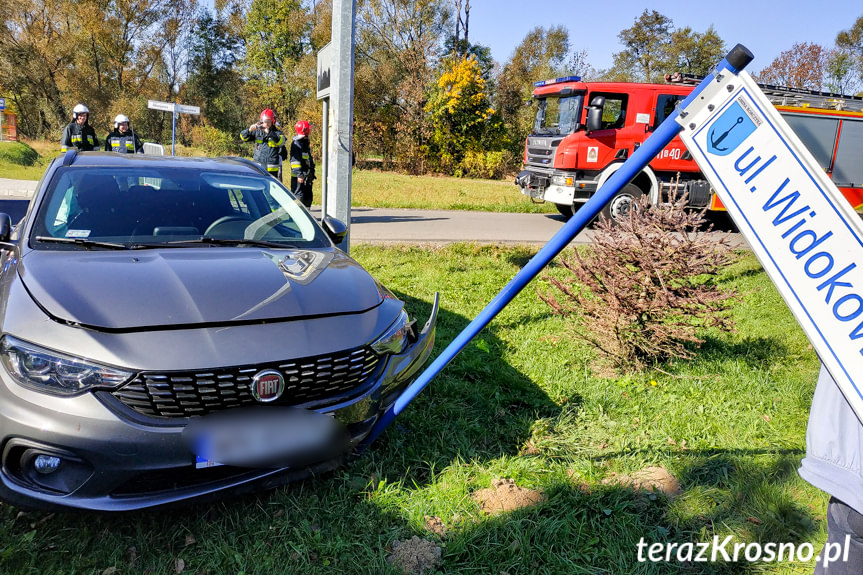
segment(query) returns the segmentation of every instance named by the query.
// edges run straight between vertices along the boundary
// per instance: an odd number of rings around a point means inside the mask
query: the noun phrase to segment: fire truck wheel
[[[610,219],[614,222],[619,220],[628,216],[630,210],[634,208],[639,199],[644,193],[640,188],[633,184],[628,184],[615,194],[602,210],[602,216]]]
[[[574,211],[572,205],[555,204],[560,214],[563,215],[566,220],[569,220],[573,215]]]

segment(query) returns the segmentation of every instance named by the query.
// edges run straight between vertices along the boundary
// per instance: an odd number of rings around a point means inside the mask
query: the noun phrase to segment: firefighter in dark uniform
[[[278,179],[281,164],[280,149],[285,145],[285,137],[275,126],[275,113],[270,109],[266,109],[261,112],[258,123],[253,124],[241,132],[240,137],[245,142],[254,139],[254,148],[253,159],[263,167],[274,178]]]
[[[296,136],[292,140],[290,148],[291,188],[295,194],[306,207],[310,207],[313,199],[312,184],[315,177],[315,167],[308,136],[310,131],[310,124],[304,120],[300,120],[295,125]]]
[[[65,152],[74,147],[79,151],[90,151],[99,149],[99,143],[94,130],[88,123],[89,111],[87,107],[82,104],[78,104],[73,109],[73,120],[68,124],[64,130],[61,143],[61,152]]]
[[[143,154],[143,144],[131,128],[129,119],[126,115],[120,114],[114,118],[114,130],[107,135],[104,147],[105,151],[112,151],[120,153],[138,153]]]

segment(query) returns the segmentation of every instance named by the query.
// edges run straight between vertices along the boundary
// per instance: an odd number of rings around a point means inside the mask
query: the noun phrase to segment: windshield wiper
[[[120,249],[125,250],[130,248],[129,244],[92,240],[85,238],[56,237],[46,236],[36,236],[34,240],[45,242],[61,243],[79,245],[86,248],[93,247],[98,247],[112,249]]]
[[[215,237],[204,236],[204,237],[192,239],[171,241],[164,244],[169,246],[173,245],[196,244],[228,245],[231,246],[244,245],[261,247],[280,248],[292,248],[297,246],[289,244],[262,240],[244,239],[214,238]]]

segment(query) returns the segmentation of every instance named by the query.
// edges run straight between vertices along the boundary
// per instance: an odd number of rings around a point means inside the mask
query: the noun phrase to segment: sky
[[[675,28],[689,27],[695,32],[704,33],[711,24],[729,49],[739,42],[747,47],[756,57],[746,70],[756,73],[770,64],[782,51],[790,49],[794,43],[816,43],[832,49],[838,32],[849,29],[863,13],[863,2],[859,0],[802,1],[728,0],[718,3],[700,0],[651,1],[613,0],[599,1],[557,0],[470,0],[469,40],[473,43],[490,47],[493,58],[503,65],[530,30],[536,27],[565,26],[569,32],[571,50],[587,50],[589,64],[598,70],[610,67],[613,63],[612,54],[623,49],[617,37],[621,30],[631,27],[646,8],[654,10],[671,19]]]

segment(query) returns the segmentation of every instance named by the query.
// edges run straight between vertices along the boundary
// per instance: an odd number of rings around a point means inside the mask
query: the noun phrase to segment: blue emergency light
[[[567,76],[554,79],[548,80],[539,81],[534,83],[534,87],[540,87],[553,84],[567,82],[580,82],[582,77],[576,76]]]

